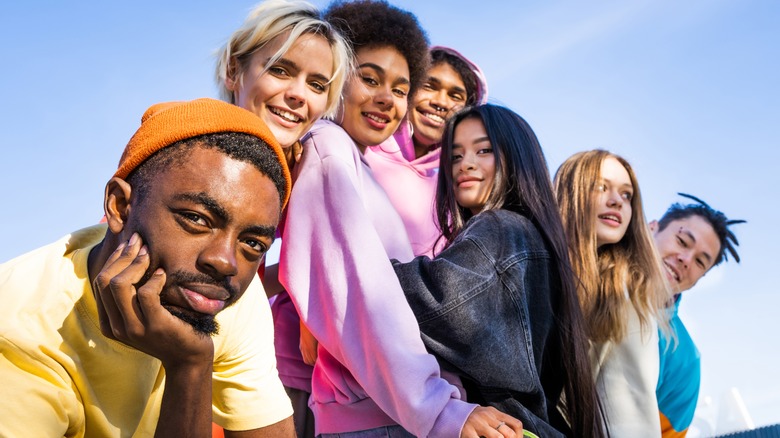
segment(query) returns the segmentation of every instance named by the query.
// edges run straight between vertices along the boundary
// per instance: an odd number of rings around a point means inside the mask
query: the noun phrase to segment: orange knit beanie
[[[179,141],[201,135],[224,132],[246,133],[262,139],[275,152],[281,165],[286,182],[286,190],[282,207],[286,205],[291,189],[291,178],[283,150],[269,129],[261,119],[254,114],[237,106],[222,101],[206,98],[196,100],[159,103],[151,106],[142,116],[141,125],[127,145],[120,160],[119,166],[114,176],[124,179],[137,167],[156,152]]]

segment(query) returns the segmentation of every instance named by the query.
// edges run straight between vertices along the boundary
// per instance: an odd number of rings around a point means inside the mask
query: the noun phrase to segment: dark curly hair
[[[710,224],[715,232],[720,242],[721,246],[720,250],[715,259],[713,267],[728,259],[728,255],[731,255],[736,262],[740,263],[740,258],[737,252],[737,247],[739,243],[733,231],[729,229],[729,226],[747,222],[743,220],[728,219],[724,213],[713,208],[708,204],[702,200],[694,196],[683,193],[677,193],[681,196],[695,201],[695,204],[684,204],[676,203],[670,206],[658,222],[658,227],[659,231],[663,231],[670,222],[694,216],[699,216]]]
[[[347,38],[351,43],[355,52],[363,48],[370,48],[390,46],[398,50],[408,63],[410,75],[410,96],[415,91],[422,81],[429,66],[429,43],[427,35],[420,25],[415,15],[409,12],[393,6],[382,0],[367,0],[349,1],[335,0],[325,12],[325,19]]]
[[[453,54],[441,49],[434,49],[430,51],[431,59],[431,67],[445,63],[449,65],[458,73],[462,80],[466,89],[467,98],[466,102],[466,106],[472,106],[477,104],[478,96],[478,80],[472,68],[461,58]]]

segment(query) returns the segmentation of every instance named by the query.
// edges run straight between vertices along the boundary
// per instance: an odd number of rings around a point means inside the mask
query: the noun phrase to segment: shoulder
[[[466,239],[473,241],[485,251],[499,257],[509,257],[513,259],[534,258],[549,258],[549,253],[547,245],[535,224],[527,217],[518,213],[501,209],[482,212],[470,219],[463,231],[455,240]]]
[[[520,239],[523,241],[543,243],[541,234],[535,224],[527,217],[521,214],[511,211],[503,209],[484,211],[473,217],[468,221],[464,230],[464,234],[468,235],[489,233],[492,234],[499,234],[500,240],[515,239]]]
[[[330,156],[337,156],[345,158],[353,158],[357,152],[354,142],[344,129],[338,125],[328,120],[320,120],[315,123],[310,131],[301,140],[304,150],[304,161],[307,156],[316,155],[322,158]]]

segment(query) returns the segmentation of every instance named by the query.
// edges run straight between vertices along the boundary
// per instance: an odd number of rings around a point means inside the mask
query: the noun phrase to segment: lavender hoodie
[[[282,234],[279,279],[287,290],[301,318],[319,342],[318,357],[313,374],[310,404],[315,416],[316,434],[350,432],[397,424],[418,436],[457,437],[474,405],[461,401],[459,391],[440,376],[439,366],[423,345],[417,323],[399,284],[390,259],[409,261],[413,256],[403,223],[352,140],[342,128],[328,121],[318,121],[303,140],[304,157],[295,170],[295,181]]]

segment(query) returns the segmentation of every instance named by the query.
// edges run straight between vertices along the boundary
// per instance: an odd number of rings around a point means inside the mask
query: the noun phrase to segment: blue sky
[[[743,263],[718,266],[684,297],[681,313],[701,351],[703,364],[702,396],[712,401],[698,410],[702,421],[714,421],[721,394],[736,386],[756,425],[780,422],[780,383],[776,365],[780,360],[780,295],[772,274],[778,267],[774,249],[780,247],[780,239],[772,224],[780,212],[770,190],[779,186],[780,106],[780,3],[768,0],[616,1],[576,2],[530,0],[519,2],[493,1],[430,1],[394,0],[396,4],[417,14],[434,44],[453,46],[480,64],[488,77],[491,101],[511,107],[527,119],[541,140],[551,171],[573,152],[600,147],[619,153],[630,161],[638,174],[648,220],[659,217],[680,191],[696,194],[733,217],[747,219],[749,224],[736,226]],[[216,96],[212,54],[241,22],[254,2],[173,1],[164,3],[143,0],[134,2],[6,2],[0,9],[0,101],[0,149],[0,263],[93,222],[100,217],[103,188],[145,109],[154,102]]]

